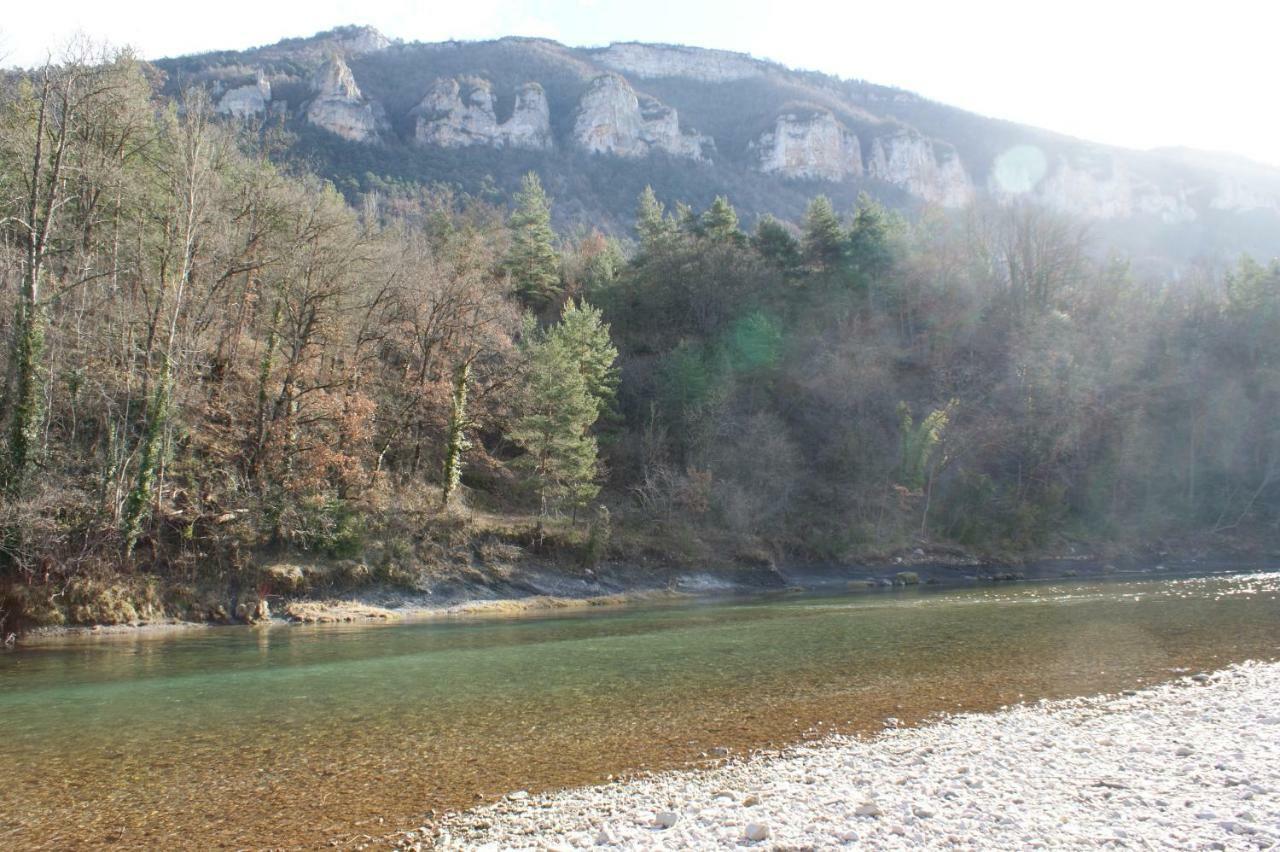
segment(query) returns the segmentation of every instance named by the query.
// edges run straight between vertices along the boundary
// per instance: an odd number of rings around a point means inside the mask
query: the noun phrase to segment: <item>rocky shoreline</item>
[[[1078,848],[1112,846],[1191,849],[1266,849],[1280,844],[1280,663],[1249,662],[1212,674],[1197,674],[1137,692],[1013,706],[992,714],[955,715],[920,728],[898,729],[887,719],[885,733],[874,738],[836,737],[776,754],[760,755],[707,770],[666,773],[539,796],[517,791],[496,804],[448,816],[440,823],[393,839],[399,848],[564,849],[609,846],[628,848],[823,848],[851,845],[882,849],[955,848]]]
[[[12,638],[19,644],[28,645],[82,638],[168,634],[202,628],[236,626],[349,624],[465,617],[502,617],[572,610],[764,594],[890,592],[916,587],[957,588],[1007,582],[1198,576],[1252,569],[1271,563],[1235,558],[1181,558],[1107,561],[1091,557],[1060,557],[1016,563],[999,563],[974,558],[916,551],[890,560],[862,565],[739,566],[689,570],[658,569],[644,562],[608,565],[584,574],[566,572],[553,565],[535,563],[515,569],[499,584],[486,579],[445,579],[430,588],[415,592],[378,586],[323,597],[278,595],[227,599],[221,609],[226,617],[201,621],[178,618],[155,618],[117,623],[34,627]]]

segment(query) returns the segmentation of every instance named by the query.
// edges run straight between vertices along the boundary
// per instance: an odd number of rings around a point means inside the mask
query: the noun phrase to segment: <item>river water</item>
[[[423,823],[430,812],[462,807],[509,792],[597,782],[625,773],[699,764],[715,749],[747,750],[780,746],[832,731],[873,733],[890,716],[911,724],[945,712],[990,710],[1013,702],[1132,688],[1246,659],[1280,660],[1280,574],[1257,573],[1207,578],[1013,584],[961,590],[918,589],[816,597],[789,596],[506,619],[439,620],[376,626],[220,628],[178,634],[84,639],[0,653],[0,848],[243,848],[354,845]]]

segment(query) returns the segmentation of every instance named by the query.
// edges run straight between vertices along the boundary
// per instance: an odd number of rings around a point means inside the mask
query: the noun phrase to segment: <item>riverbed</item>
[[[0,787],[0,845],[6,848],[127,847],[298,847],[357,845],[520,790],[541,791],[597,783],[625,774],[693,766],[827,736],[881,731],[890,716],[904,727],[948,713],[983,711],[1021,702],[1133,689],[1251,659],[1280,660],[1280,574],[1255,573],[1228,577],[1015,584],[956,590],[911,589],[838,596],[784,596],[518,618],[342,627],[228,628],[36,646],[0,656],[0,730],[10,782]]]

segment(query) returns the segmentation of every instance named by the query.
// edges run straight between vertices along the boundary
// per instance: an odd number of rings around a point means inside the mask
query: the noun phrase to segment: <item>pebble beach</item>
[[[1210,674],[1194,674],[1136,692],[1011,706],[994,713],[950,716],[925,726],[897,729],[890,718],[883,733],[873,737],[832,737],[776,754],[733,760],[713,769],[663,773],[542,795],[515,791],[497,803],[448,816],[439,826],[400,837],[401,848],[494,849],[579,849],[599,846],[631,849],[824,848],[851,846],[881,849],[1061,848],[1280,849],[1280,663],[1249,662]]]

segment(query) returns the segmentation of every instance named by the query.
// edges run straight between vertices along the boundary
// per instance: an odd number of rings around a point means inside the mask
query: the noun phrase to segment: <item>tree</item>
[[[590,393],[586,377],[565,345],[556,338],[549,336],[532,344],[525,390],[524,410],[509,432],[511,440],[526,451],[515,464],[525,471],[537,492],[543,515],[562,502],[568,502],[575,512],[598,493],[597,474],[597,447],[595,439],[589,432],[599,413],[599,403]]]
[[[726,198],[722,196],[716,196],[712,204],[702,215],[700,222],[701,233],[708,239],[719,242],[739,243],[744,242],[745,238],[739,227],[739,221],[736,211]]]
[[[464,362],[455,369],[453,381],[453,390],[450,401],[450,415],[447,430],[445,457],[442,474],[442,506],[447,507],[452,495],[461,481],[462,459],[463,453],[470,447],[470,442],[466,436],[467,420],[466,408],[467,402],[467,387],[470,377],[471,366],[469,362]]]
[[[643,251],[650,251],[659,246],[674,233],[673,223],[665,214],[664,206],[657,198],[651,186],[647,185],[639,197],[635,228]]]
[[[837,267],[843,255],[845,240],[842,227],[829,199],[823,195],[819,195],[810,202],[805,216],[803,242],[803,254],[805,262],[817,270],[830,270]]]
[[[611,342],[609,326],[603,322],[601,311],[584,302],[569,301],[565,306],[560,322],[548,330],[547,337],[563,348],[584,378],[587,392],[597,404],[598,414],[609,410],[614,399],[619,379],[615,362],[619,354]]]
[[[516,293],[526,304],[537,310],[544,309],[555,301],[560,293],[559,258],[554,246],[555,235],[550,218],[551,205],[536,173],[530,171],[522,180],[520,189],[515,195],[515,209],[509,220],[511,244],[506,263]]]
[[[850,259],[863,274],[874,276],[883,273],[892,262],[893,252],[891,241],[897,224],[892,213],[865,192],[859,195],[857,206],[849,232],[848,244]]]
[[[772,216],[766,215],[760,219],[751,241],[752,246],[767,260],[788,276],[794,276],[800,272],[802,261],[801,245],[788,226]]]

